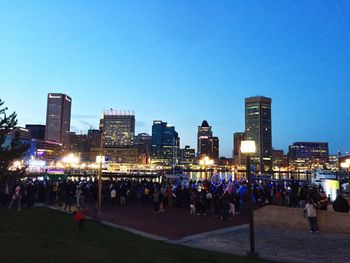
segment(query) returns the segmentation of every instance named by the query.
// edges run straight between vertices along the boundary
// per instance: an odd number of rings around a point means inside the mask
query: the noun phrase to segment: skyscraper
[[[49,93],[47,103],[46,127],[45,136],[46,140],[58,142],[62,144],[62,150],[64,151],[68,150],[69,146],[69,133],[70,129],[71,109],[71,105],[72,101],[71,97],[61,93]]]
[[[243,139],[244,141],[244,132],[237,132],[233,134],[233,156],[234,164],[236,165],[240,165],[245,163],[244,159],[240,151],[240,146]]]
[[[101,144],[101,140],[100,131],[95,129],[89,129],[87,135],[87,151],[90,151],[92,147],[93,148],[100,148]]]
[[[202,158],[203,156],[207,156],[211,158],[211,159],[218,160],[219,156],[219,141],[218,137],[213,137],[212,128],[205,119],[199,127],[198,125],[197,142],[197,152],[198,158]]]
[[[100,129],[102,136],[102,144],[104,148],[113,147],[129,147],[134,144],[135,128],[135,116],[133,111],[119,111],[111,109],[105,111],[101,120],[100,121]]]
[[[245,98],[245,140],[254,140],[256,144],[256,152],[251,159],[253,164],[257,165],[257,170],[261,172],[270,171],[272,170],[272,159],[271,161],[272,153],[272,141],[271,118],[271,98],[260,96]]]
[[[153,121],[152,130],[152,163],[161,163],[169,165],[176,164],[178,160],[179,156],[179,150],[180,140],[174,126],[168,126],[167,123],[159,120]]]

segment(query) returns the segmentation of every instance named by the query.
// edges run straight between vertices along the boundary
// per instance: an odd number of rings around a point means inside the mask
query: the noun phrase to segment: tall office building
[[[67,151],[69,147],[69,136],[70,126],[71,112],[71,108],[72,98],[64,94],[58,93],[48,93],[47,108],[46,123],[45,140],[51,141],[58,142],[62,144],[62,150]]]
[[[87,135],[87,151],[90,151],[92,147],[93,148],[100,148],[101,144],[101,140],[100,131],[96,129],[89,129]]]
[[[74,132],[70,132],[69,134],[70,138],[69,140],[70,144],[70,148],[69,146],[70,152],[76,153],[81,155],[87,152],[87,140],[88,142],[87,135],[85,134],[77,134]]]
[[[323,168],[323,165],[327,164],[329,160],[329,148],[327,142],[295,142],[289,146],[289,150],[288,154],[290,167],[296,169],[304,169]]]
[[[218,137],[213,137],[212,128],[205,119],[199,127],[198,125],[197,142],[197,152],[198,158],[202,158],[203,156],[207,156],[216,161],[219,159],[219,141]]]
[[[256,152],[251,159],[253,164],[257,165],[257,171],[263,172],[272,170],[272,141],[271,118],[271,98],[260,96],[245,98],[245,140],[254,140],[256,144]]]
[[[195,149],[190,148],[190,146],[189,145],[185,145],[185,148],[181,149],[180,150],[180,158],[181,164],[189,165],[194,163],[196,158],[195,153]]]
[[[100,121],[100,129],[102,137],[102,144],[104,148],[117,147],[129,147],[134,144],[135,128],[135,116],[133,111],[122,111],[110,109],[111,110],[104,111],[103,117]]]
[[[241,165],[245,163],[245,161],[242,154],[241,155],[240,149],[241,143],[244,139],[244,132],[237,132],[233,134],[233,156],[234,164],[237,165]]]
[[[178,162],[179,154],[179,150],[180,140],[174,126],[168,126],[167,123],[159,120],[153,121],[152,130],[152,153],[151,157],[153,163],[161,163],[169,165],[175,164]]]

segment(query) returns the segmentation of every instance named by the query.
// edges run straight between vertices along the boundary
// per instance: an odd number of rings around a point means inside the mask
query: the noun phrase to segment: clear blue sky
[[[71,130],[85,132],[91,125],[97,129],[102,110],[110,108],[135,110],[137,132],[150,132],[153,119],[160,119],[174,125],[181,138],[181,146],[188,144],[195,148],[197,128],[205,118],[213,128],[214,134],[220,138],[220,156],[231,156],[232,146],[232,132],[244,131],[244,98],[255,95],[272,96],[273,147],[286,150],[293,141],[329,141],[331,152],[350,150],[350,1],[344,1],[124,1],[0,1],[0,97],[11,110],[17,110],[20,126],[29,123],[45,123],[47,92],[65,92],[73,98]]]

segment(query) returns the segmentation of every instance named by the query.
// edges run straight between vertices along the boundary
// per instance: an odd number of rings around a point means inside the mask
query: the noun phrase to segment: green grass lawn
[[[175,262],[189,262],[193,263],[198,262],[262,262],[261,260],[257,260],[246,257],[235,256],[190,248],[177,245],[172,245],[137,236],[124,231],[105,226],[97,222],[89,221],[86,222],[84,231],[79,231],[71,216],[60,212],[38,207],[25,210],[19,213],[15,210],[0,209],[0,263],[15,262],[25,263],[30,262],[60,263],[69,262],[87,263],[90,262],[158,262],[162,263]]]

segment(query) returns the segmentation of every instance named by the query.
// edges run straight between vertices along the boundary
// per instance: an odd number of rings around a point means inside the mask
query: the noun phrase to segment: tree
[[[4,102],[0,98],[0,179],[5,180],[9,177],[16,178],[24,173],[25,168],[14,171],[9,171],[9,168],[14,160],[20,160],[28,149],[30,145],[29,144],[25,144],[20,141],[20,136],[19,132],[14,132],[14,129],[18,122],[17,119],[17,114],[14,112],[9,115],[6,114],[8,108],[3,106]],[[11,132],[13,136],[10,142],[6,140]]]

